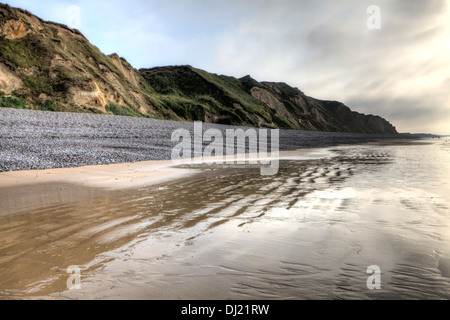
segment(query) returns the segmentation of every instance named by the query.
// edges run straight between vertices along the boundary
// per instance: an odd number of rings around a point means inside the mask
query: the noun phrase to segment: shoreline
[[[194,163],[199,164],[205,164],[212,163],[216,161],[227,162],[225,157],[209,157],[195,163],[195,158],[175,160],[154,160],[142,161],[131,163],[119,163],[103,165],[94,165],[66,168],[59,168],[39,170],[28,170],[0,172],[0,188],[8,188],[30,186],[39,184],[60,183],[66,183],[95,188],[100,188],[114,190],[144,187],[184,178],[196,174],[199,170],[191,168],[178,168],[178,166],[190,164]],[[316,148],[312,149],[301,149],[290,151],[279,151],[279,156],[273,159],[269,152],[268,157],[260,160],[305,159],[316,159],[316,158],[330,155],[326,148]],[[256,155],[245,154],[246,162],[257,157]]]
[[[168,160],[151,160],[139,162],[102,165],[95,165],[67,168],[60,168],[40,170],[29,170],[2,172],[0,174],[0,188],[19,187],[39,184],[56,183],[68,183],[90,187],[112,189],[125,189],[150,185],[161,183],[172,180],[185,177],[194,173],[194,170],[174,168],[175,164]]]
[[[145,186],[185,177],[195,173],[195,168],[179,168],[175,166],[190,163],[192,159],[185,159],[175,162],[169,159],[175,143],[170,136],[175,130],[184,129],[191,133],[194,131],[193,123],[120,116],[112,116],[75,113],[66,113],[12,109],[0,109],[0,188],[5,188],[43,183],[72,183],[93,187],[117,189]],[[417,143],[417,138],[401,135],[391,135],[285,130],[279,130],[279,158],[294,156],[308,157],[308,154],[341,146],[373,143],[377,144],[404,143]],[[207,123],[203,123],[203,131],[213,128],[224,132],[228,129],[249,129],[249,127],[242,127]],[[215,159],[203,159],[207,162]],[[250,155],[246,153],[247,160]]]
[[[206,157],[199,161],[194,158],[175,160],[152,160],[122,163],[105,164],[82,166],[66,168],[58,168],[34,170],[25,170],[0,172],[0,189],[29,186],[41,184],[74,184],[80,186],[113,190],[119,190],[149,186],[184,178],[200,173],[202,170],[191,168],[179,168],[179,166],[194,164],[205,164],[217,162],[227,165],[226,155],[222,157]],[[427,142],[404,139],[394,139],[350,144],[342,144],[328,147],[306,148],[287,151],[279,151],[277,156],[273,157],[269,152],[266,158],[261,158],[254,154],[245,153],[245,163],[252,159],[265,160],[310,160],[333,156],[331,149],[359,145],[421,144],[426,144]],[[235,154],[232,162],[236,163],[238,154]]]
[[[28,170],[42,170],[56,168],[64,168],[121,163],[132,163],[153,160],[169,160],[174,147],[179,141],[172,141],[172,134],[179,129],[194,135],[194,122],[187,122],[141,118],[75,113],[66,113],[0,108],[0,172]],[[345,144],[357,144],[382,140],[401,139],[416,139],[412,137],[399,134],[395,135],[308,131],[279,129],[279,151],[329,147]],[[228,129],[234,130],[263,129],[249,127],[207,123],[202,123],[202,129],[203,133],[210,129],[219,130],[224,137]],[[247,153],[249,146],[243,146]]]

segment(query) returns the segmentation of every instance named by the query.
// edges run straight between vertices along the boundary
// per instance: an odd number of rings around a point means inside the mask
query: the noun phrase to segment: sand
[[[40,184],[59,183],[67,183],[80,185],[88,187],[112,189],[114,190],[121,189],[137,188],[161,183],[176,179],[184,178],[199,172],[200,171],[190,168],[180,168],[179,166],[195,163],[228,163],[225,157],[206,157],[200,160],[191,159],[169,160],[154,160],[131,163],[123,163],[117,164],[85,166],[72,168],[63,168],[40,170],[31,170],[0,172],[0,188],[5,188]],[[252,159],[257,159],[257,163],[262,160],[304,159],[330,155],[326,149],[301,149],[291,151],[281,151],[276,157],[268,153],[267,157],[262,158],[255,154],[246,154],[245,158],[247,162]],[[231,163],[237,161],[237,155],[234,159]]]
[[[89,187],[95,187],[113,189],[123,189],[135,187],[146,186],[171,180],[172,179],[184,177],[195,172],[192,170],[174,168],[175,163],[168,161],[146,161],[134,163],[128,163],[105,165],[86,166],[73,168],[63,168],[44,170],[32,170],[5,172],[0,173],[0,188],[13,187],[28,185],[55,183],[73,183]]]

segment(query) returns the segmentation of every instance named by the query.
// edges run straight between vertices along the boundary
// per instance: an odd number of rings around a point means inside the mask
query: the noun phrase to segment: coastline
[[[151,185],[189,176],[195,173],[195,169],[177,167],[191,162],[191,158],[174,161],[169,160],[175,143],[171,138],[171,134],[178,129],[183,128],[190,132],[194,131],[193,123],[119,116],[80,114],[12,109],[0,109],[0,120],[0,188],[51,183],[72,183],[89,187],[116,189],[125,189]],[[373,143],[377,144],[397,142],[412,143],[418,140],[402,135],[383,135],[330,132],[320,132],[289,130],[280,130],[279,151],[279,159],[292,157],[312,158],[316,157],[315,153],[340,146]],[[214,128],[223,132],[228,129],[248,129],[250,128],[204,123],[203,130]],[[214,157],[204,161],[215,161]]]
[[[214,163],[218,161],[226,165],[227,161],[224,155],[223,157],[208,157],[195,162],[194,158],[175,160],[152,160],[123,163],[105,164],[82,166],[66,168],[56,168],[36,170],[25,170],[0,172],[0,189],[29,186],[44,184],[73,184],[86,187],[114,190],[118,190],[143,187],[154,185],[188,177],[201,172],[201,170],[185,167],[191,163],[202,164]],[[337,145],[330,147],[307,148],[285,151],[279,151],[275,158],[269,152],[266,158],[261,158],[253,154],[245,154],[245,162],[252,159],[265,160],[311,160],[332,156],[332,148],[347,147],[361,145],[386,145],[397,144],[401,145],[422,144],[427,144],[427,142],[403,139],[386,140]],[[238,156],[234,154],[235,162]]]
[[[188,122],[117,116],[14,109],[0,108],[0,172],[27,170],[43,170],[57,168],[64,168],[121,163],[132,163],[153,160],[169,160],[174,147],[178,142],[172,140],[172,134],[179,129],[194,135],[194,123]],[[414,138],[400,134],[392,135],[353,133],[304,131],[279,129],[279,151],[328,147],[346,144],[356,144],[384,140]],[[260,129],[241,126],[235,126],[219,124],[202,123],[203,133],[210,129],[219,130],[225,137],[227,129],[236,130]]]
[[[104,165],[95,165],[65,168],[59,168],[40,170],[28,170],[0,172],[0,188],[22,187],[39,184],[60,183],[66,183],[80,185],[86,187],[108,189],[114,190],[144,187],[187,177],[200,172],[192,168],[178,168],[180,166],[193,163],[194,159],[181,159],[179,160],[152,160],[129,163],[120,163]],[[275,158],[271,158],[270,152],[266,159],[274,159],[278,160],[287,159],[314,159],[318,157],[328,156],[329,153],[326,148],[317,148],[315,149],[301,149],[290,151],[280,151],[279,156]],[[219,161],[226,163],[225,157],[209,157],[203,159],[200,163],[205,164]],[[246,154],[246,161],[256,157],[256,155]]]

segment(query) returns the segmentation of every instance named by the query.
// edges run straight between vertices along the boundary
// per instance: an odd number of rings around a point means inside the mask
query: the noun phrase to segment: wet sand
[[[0,172],[0,188],[7,188],[21,186],[28,186],[40,184],[58,183],[83,185],[89,187],[109,189],[124,189],[142,187],[165,182],[190,176],[199,172],[192,168],[180,168],[181,165],[195,163],[203,163],[207,164],[219,162],[225,164],[228,162],[234,163],[238,161],[238,155],[235,155],[230,158],[226,156],[205,157],[189,159],[165,160],[155,160],[127,163],[123,163],[104,165],[96,165],[66,168],[60,168],[40,170],[29,170]],[[276,154],[267,153],[264,158],[258,154],[244,154],[242,159],[247,163],[253,160],[258,164],[262,160],[270,161],[274,160],[291,159],[308,159],[323,156],[324,150],[318,149],[299,149],[297,150],[277,152]]]
[[[0,189],[0,298],[7,299],[321,299],[450,298],[450,207],[448,182],[450,147],[442,141],[438,143],[411,145],[357,145],[318,149],[311,153],[281,159],[279,174],[272,176],[260,176],[259,165],[218,165],[212,164],[184,165],[174,168],[163,166],[167,170],[180,170],[196,174],[147,185],[140,184],[122,189],[57,182],[53,178],[31,186],[26,184]],[[71,264],[81,267],[81,290],[68,290],[66,270]],[[375,264],[381,268],[381,290],[368,290],[366,268]],[[124,164],[124,181],[129,178],[130,170]],[[105,183],[112,181],[100,171]]]
[[[6,188],[14,186],[19,186],[54,183],[69,183],[92,187],[115,189],[123,189],[161,183],[193,174],[192,170],[173,168],[178,164],[183,163],[183,160],[178,163],[167,160],[158,161],[154,160],[134,163],[126,163],[106,165],[87,166],[71,168],[62,168],[42,170],[30,170],[18,171],[0,172],[0,188]]]

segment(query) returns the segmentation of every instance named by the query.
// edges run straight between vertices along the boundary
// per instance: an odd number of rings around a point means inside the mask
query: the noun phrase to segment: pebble
[[[0,172],[8,171],[63,168],[89,165],[133,162],[151,160],[170,160],[172,148],[179,142],[171,142],[172,131],[182,128],[189,130],[193,138],[193,122],[185,122],[121,116],[62,112],[55,112],[0,108]],[[301,148],[326,147],[340,144],[357,143],[374,141],[380,138],[395,138],[399,135],[378,135],[322,132],[291,130],[280,130],[280,150],[293,150]],[[235,129],[240,127],[214,124],[203,123],[203,129],[216,128],[222,131],[224,138],[226,129]],[[245,131],[249,127],[242,127]]]

